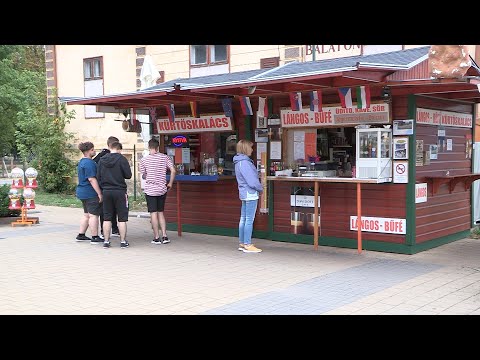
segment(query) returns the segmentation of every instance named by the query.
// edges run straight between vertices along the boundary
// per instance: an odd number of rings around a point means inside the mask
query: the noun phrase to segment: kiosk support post
[[[362,239],[361,228],[362,230],[361,221],[361,183],[357,183],[357,248],[359,255],[362,251]]]

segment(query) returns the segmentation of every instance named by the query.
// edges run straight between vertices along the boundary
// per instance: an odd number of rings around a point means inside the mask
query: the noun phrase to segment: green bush
[[[476,239],[480,238],[480,227],[478,226],[476,226],[470,230],[470,237]]]
[[[4,185],[0,186],[0,217],[15,216],[19,216],[20,214],[20,210],[11,210],[8,208],[10,200],[8,194],[9,196],[10,186],[8,185]]]
[[[38,172],[37,180],[40,185],[46,192],[53,193],[60,193],[72,191],[72,186],[65,180],[76,175],[76,163],[70,159],[71,151],[75,151],[73,144],[69,143],[74,139],[73,133],[65,132],[65,127],[75,116],[74,109],[68,113],[64,103],[57,110],[55,116],[50,116],[35,108],[26,108],[17,113],[18,117],[16,136],[17,148],[26,167],[34,167]]]

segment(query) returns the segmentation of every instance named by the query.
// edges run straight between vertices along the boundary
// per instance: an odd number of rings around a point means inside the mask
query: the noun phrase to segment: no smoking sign
[[[394,169],[393,180],[394,183],[408,183],[408,161],[394,161],[393,168]]]

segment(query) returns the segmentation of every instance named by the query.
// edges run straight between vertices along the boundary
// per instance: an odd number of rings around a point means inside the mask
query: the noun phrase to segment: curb
[[[129,217],[144,218],[150,218],[150,214],[147,212],[148,213],[140,212],[129,212]]]

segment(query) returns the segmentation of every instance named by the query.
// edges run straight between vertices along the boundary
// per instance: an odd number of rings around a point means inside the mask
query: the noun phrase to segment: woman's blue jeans
[[[258,200],[242,200],[241,213],[239,224],[239,242],[246,245],[250,245],[252,236],[253,228],[253,224],[255,217],[257,206]]]

